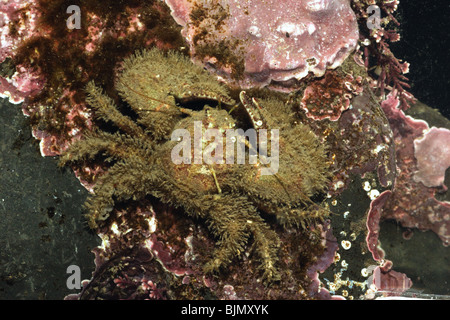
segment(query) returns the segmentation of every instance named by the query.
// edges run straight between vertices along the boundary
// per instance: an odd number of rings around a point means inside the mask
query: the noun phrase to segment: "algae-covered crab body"
[[[275,280],[278,276],[277,263],[278,235],[260,215],[260,209],[277,216],[280,222],[289,226],[313,222],[324,214],[315,204],[310,215],[308,210],[313,204],[309,197],[322,190],[327,178],[325,150],[307,126],[289,121],[289,107],[280,101],[252,100],[256,105],[246,104],[245,93],[241,94],[242,106],[252,115],[260,110],[260,120],[251,127],[257,135],[259,130],[270,130],[268,146],[273,147],[274,142],[273,129],[280,130],[278,162],[279,166],[272,174],[261,175],[262,170],[267,168],[267,163],[261,159],[276,155],[270,147],[261,153],[263,140],[242,139],[240,135],[233,136],[245,146],[243,159],[229,157],[226,145],[227,133],[236,132],[236,121],[229,112],[219,106],[235,104],[225,88],[215,80],[213,76],[176,53],[165,54],[156,49],[139,53],[125,61],[116,85],[122,99],[130,108],[129,115],[120,112],[111,99],[92,84],[87,87],[88,101],[97,116],[110,123],[116,128],[115,133],[97,129],[82,140],[75,142],[61,158],[62,164],[85,162],[102,153],[111,164],[100,178],[86,204],[89,224],[94,228],[106,227],[113,218],[112,213],[115,206],[130,200],[139,201],[151,195],[163,202],[183,209],[189,216],[202,218],[219,244],[204,269],[208,271],[217,271],[242,254],[250,240],[260,263],[260,267],[266,280]],[[185,108],[182,101],[193,101],[196,108]],[[256,161],[249,162],[251,152],[257,153]],[[213,101],[218,107],[213,108],[206,105]],[[219,157],[218,152],[221,148],[224,153]]]

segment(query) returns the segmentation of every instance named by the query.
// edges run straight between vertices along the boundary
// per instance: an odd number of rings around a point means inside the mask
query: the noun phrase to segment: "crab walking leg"
[[[210,231],[219,238],[219,247],[215,250],[213,259],[204,267],[207,272],[216,271],[221,267],[230,264],[232,259],[242,253],[250,235],[253,236],[253,245],[260,261],[260,268],[263,272],[265,280],[275,280],[278,274],[276,266],[279,243],[279,239],[276,233],[270,229],[259,215],[254,207],[245,198],[241,198],[230,195],[223,194],[215,196],[216,207],[212,210],[207,218]]]
[[[146,153],[150,156],[153,149],[152,145],[146,140],[141,140],[133,136],[123,135],[117,133],[113,134],[101,131],[90,133],[89,132],[84,139],[73,142],[69,149],[61,155],[59,162],[60,166],[63,166],[89,160],[93,160],[97,155],[102,154],[107,155],[112,159],[127,159],[133,156],[136,156],[136,150],[140,150]]]
[[[329,211],[325,208],[321,206],[311,202],[312,203],[304,203],[305,207],[295,207],[295,208],[287,206],[276,205],[268,203],[264,207],[275,215],[279,224],[285,228],[289,228],[294,227],[298,228],[300,227],[304,229],[309,225],[312,225],[318,223],[323,222],[325,218],[329,215]]]
[[[236,199],[232,196],[228,194],[214,195],[213,204],[206,217],[209,230],[214,236],[218,238],[218,248],[214,251],[212,259],[205,265],[205,272],[216,272],[222,267],[229,265],[234,257],[239,256],[244,250],[248,240],[249,235],[246,229],[246,220],[243,211],[248,210],[249,204],[242,199]]]
[[[142,136],[145,134],[143,129],[140,127],[131,119],[121,114],[110,97],[103,93],[101,88],[95,86],[95,85],[91,80],[86,87],[87,94],[87,101],[96,111],[96,116],[102,118],[107,122],[111,122],[127,134],[132,135]]]
[[[148,173],[142,174],[146,168],[144,164],[131,158],[123,162],[115,165],[109,169],[96,185],[94,189],[94,194],[90,196],[85,206],[89,211],[87,215],[89,225],[93,228],[98,227],[98,222],[107,220],[114,207],[116,202],[132,199],[141,199],[148,194],[145,181],[156,180]]]
[[[257,213],[254,213],[246,222],[247,227],[253,236],[254,246],[255,250],[261,261],[259,269],[263,271],[263,279],[269,282],[279,280],[279,273],[276,266],[278,249],[279,251],[280,241],[278,235],[272,230],[269,227]]]

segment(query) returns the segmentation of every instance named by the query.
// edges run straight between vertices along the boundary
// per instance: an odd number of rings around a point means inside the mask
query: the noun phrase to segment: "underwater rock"
[[[166,0],[176,21],[183,26],[183,34],[190,47],[193,60],[204,65],[229,83],[243,88],[262,87],[274,82],[279,90],[290,91],[292,82],[305,78],[309,72],[318,77],[322,76],[328,68],[337,68],[356,47],[359,36],[356,18],[348,0],[298,1],[258,1],[254,0],[240,1]]]

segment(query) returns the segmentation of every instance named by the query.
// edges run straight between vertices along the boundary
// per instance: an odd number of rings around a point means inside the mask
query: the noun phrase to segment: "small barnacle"
[[[334,257],[334,261],[333,262],[335,263],[339,261],[340,261],[341,257],[339,253],[336,252]]]
[[[374,189],[372,189],[372,190],[368,192],[368,195],[371,200],[375,200],[380,194],[380,192],[378,190]]]
[[[351,247],[351,242],[347,240],[342,240],[341,243],[342,248],[346,250],[349,250]]]
[[[363,277],[367,277],[369,276],[369,272],[367,268],[362,268],[361,270],[361,274]]]
[[[368,192],[371,190],[371,186],[369,181],[365,181],[363,184],[363,189]]]

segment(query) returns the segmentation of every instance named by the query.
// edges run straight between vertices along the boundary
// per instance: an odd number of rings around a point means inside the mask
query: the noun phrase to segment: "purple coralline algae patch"
[[[373,271],[371,284],[374,286],[376,291],[382,291],[389,295],[398,295],[409,289],[412,285],[412,281],[403,273],[392,270],[393,263],[385,258],[385,252],[379,245],[379,241],[380,223],[382,215],[383,207],[391,195],[391,191],[387,190],[380,194],[377,199],[376,199],[371,202],[369,211],[367,215],[367,232],[366,242],[369,250],[372,254],[373,259],[379,264]]]
[[[371,278],[371,283],[377,292],[382,292],[386,295],[398,295],[410,288],[413,282],[405,274],[392,270],[393,262],[385,258],[385,253],[379,241],[380,223],[383,220],[393,219],[399,222],[403,227],[422,230],[432,230],[441,238],[443,245],[447,246],[449,241],[450,203],[438,201],[435,197],[435,193],[445,189],[443,182],[444,171],[448,166],[449,153],[444,151],[448,148],[448,130],[441,128],[429,128],[425,121],[417,120],[405,115],[403,111],[399,109],[400,102],[394,91],[380,104],[388,119],[393,133],[393,140],[395,144],[396,176],[392,189],[383,192],[371,202],[366,224],[368,232],[366,239],[367,246],[378,266],[374,269]],[[420,180],[427,181],[427,185]]]
[[[254,0],[242,1],[223,1],[219,0],[211,1],[166,0],[176,21],[184,27],[182,33],[190,47],[193,60],[204,65],[230,83],[235,84],[243,88],[267,86],[272,82],[282,90],[291,90],[295,82],[306,77],[310,72],[316,76],[322,76],[328,68],[337,68],[356,47],[359,36],[357,20],[348,0],[338,0],[258,1]]]
[[[362,77],[358,76],[356,80],[351,74],[344,75],[346,77],[340,76],[335,72],[329,70],[322,78],[312,81],[304,91],[301,106],[305,111],[307,117],[316,120],[321,120],[327,118],[333,121],[335,121],[339,119],[343,111],[347,110],[350,106],[350,102],[353,97],[362,93],[363,89],[362,82]]]
[[[450,165],[450,130],[442,128],[431,127],[433,128],[426,132],[422,138],[418,138],[414,140],[414,155],[417,161],[417,171],[414,176],[414,180],[422,182],[426,187],[439,187],[446,188],[444,184],[445,172]]]
[[[400,222],[404,227],[411,228],[417,228],[421,230],[432,230],[440,237],[444,245],[448,246],[450,239],[450,203],[443,201],[438,201],[435,197],[436,192],[442,191],[442,187],[428,187],[421,182],[415,180],[416,172],[423,172],[423,168],[417,166],[425,157],[420,156],[421,148],[416,151],[414,142],[418,139],[422,139],[424,133],[429,130],[428,124],[423,121],[414,119],[404,114],[402,110],[398,109],[400,103],[393,91],[381,105],[389,121],[391,127],[393,131],[396,151],[397,175],[394,188],[383,210],[383,219],[394,219]],[[429,157],[428,161],[432,159],[439,162],[443,159],[448,159],[448,154],[443,154],[434,158]],[[443,166],[442,162],[428,165],[439,168]],[[431,146],[434,153],[436,147]],[[448,141],[444,141],[443,145],[448,144]],[[445,149],[445,147],[441,146],[439,148]]]

